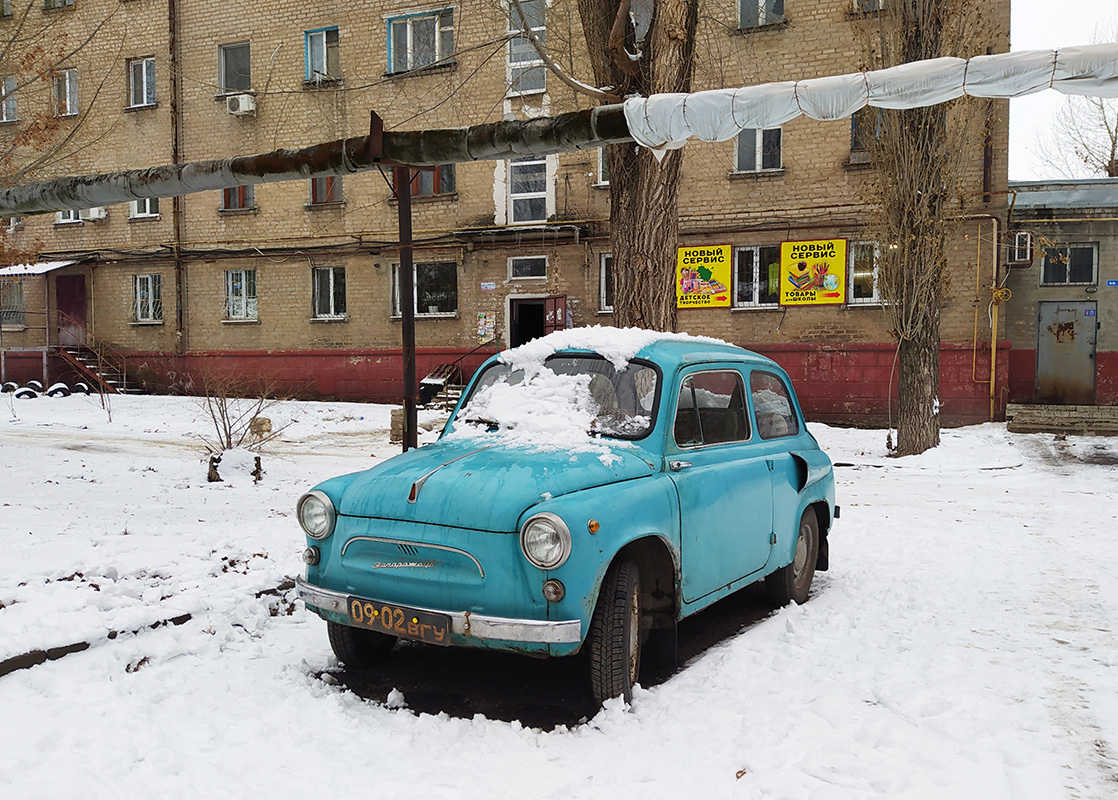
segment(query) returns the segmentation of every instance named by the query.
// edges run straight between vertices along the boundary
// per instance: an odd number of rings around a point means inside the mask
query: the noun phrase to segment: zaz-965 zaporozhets
[[[815,571],[828,566],[828,534],[837,515],[831,462],[808,432],[788,375],[772,360],[717,340],[628,329],[586,328],[559,332],[493,357],[477,371],[438,441],[387,460],[371,469],[327,480],[298,500],[298,517],[307,535],[306,575],[297,582],[299,596],[326,621],[331,649],[344,664],[361,667],[385,656],[399,638],[439,645],[478,647],[548,656],[568,656],[588,647],[592,689],[597,700],[630,695],[639,675],[642,648],[674,664],[676,623],[746,585],[763,579],[777,603],[806,601]]]

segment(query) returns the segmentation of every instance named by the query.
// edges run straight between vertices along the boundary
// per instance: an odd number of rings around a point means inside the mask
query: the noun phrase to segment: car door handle
[[[668,466],[671,471],[679,471],[685,468],[691,467],[692,463],[688,461],[682,461],[674,460],[669,462]]]

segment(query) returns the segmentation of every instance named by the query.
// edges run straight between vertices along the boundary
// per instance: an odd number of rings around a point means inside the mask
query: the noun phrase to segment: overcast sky
[[[1012,50],[1048,49],[1092,43],[1097,27],[1112,32],[1118,13],[1118,3],[1113,0],[1012,0]],[[1063,101],[1063,95],[1050,89],[1027,97],[1011,100],[1009,178],[1016,180],[1030,180],[1059,177],[1049,169],[1036,153],[1037,134],[1050,130],[1048,119],[1053,109]]]

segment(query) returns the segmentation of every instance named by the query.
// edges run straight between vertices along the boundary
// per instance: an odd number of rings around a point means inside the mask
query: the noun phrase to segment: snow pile
[[[584,724],[544,731],[489,719],[418,713],[415,689],[365,701],[338,685],[324,625],[281,587],[302,571],[303,538],[292,509],[297,496],[319,480],[376,464],[369,454],[389,455],[387,405],[284,403],[273,413],[294,423],[264,456],[265,480],[255,485],[237,466],[228,482],[206,483],[203,447],[190,436],[197,411],[188,398],[115,398],[111,422],[94,397],[20,400],[14,417],[0,413],[0,658],[86,641],[89,649],[0,676],[0,772],[4,800],[36,798],[358,796],[370,790],[393,798],[600,797],[853,800],[963,797],[990,800],[1111,799],[1118,770],[1118,706],[1114,692],[1118,646],[1118,562],[1106,557],[1118,520],[1112,497],[1118,474],[1118,439],[1013,434],[994,424],[944,431],[942,446],[920,457],[886,459],[885,432],[808,426],[834,460],[841,516],[830,537],[831,570],[818,575],[808,604],[778,611],[704,651],[662,685],[637,690],[631,710],[614,701]],[[466,690],[450,669],[428,687],[433,696]],[[511,681],[536,662],[508,654],[499,679]],[[681,627],[681,638],[705,628],[701,614]]]
[[[565,350],[582,350],[596,353],[607,359],[618,369],[623,369],[640,350],[657,341],[664,340],[690,341],[726,345],[724,341],[709,337],[679,333],[661,332],[635,328],[618,328],[606,326],[590,326],[559,331],[504,352],[500,356],[500,360],[517,369],[530,370],[543,364],[547,357]]]

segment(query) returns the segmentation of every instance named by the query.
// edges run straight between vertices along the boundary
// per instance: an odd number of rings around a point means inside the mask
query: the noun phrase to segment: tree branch
[[[637,63],[630,55],[624,45],[625,25],[631,6],[631,0],[621,0],[609,36],[609,51],[613,62],[621,73],[631,78],[639,75],[639,67]]]

